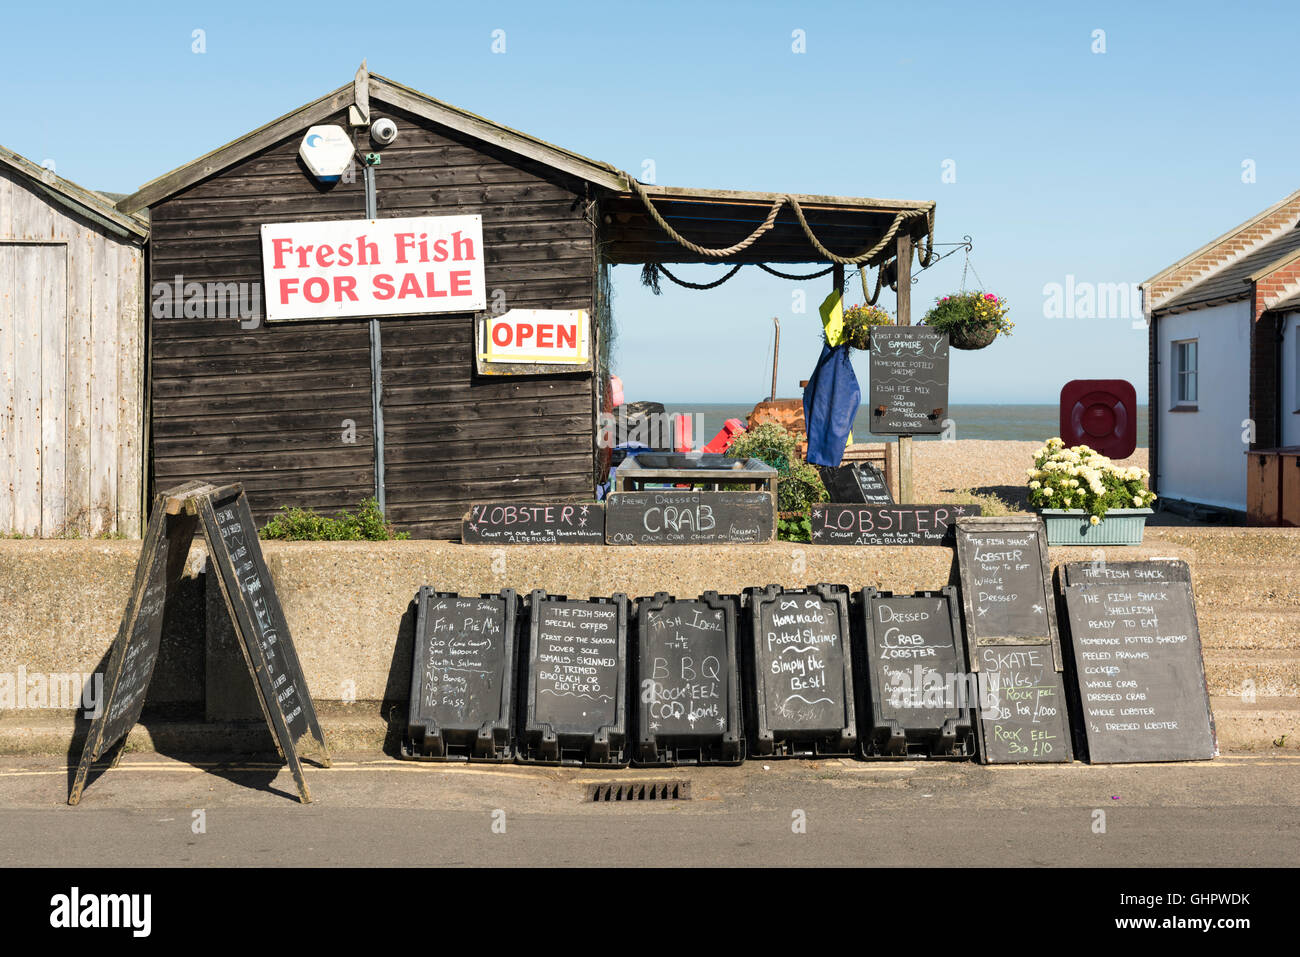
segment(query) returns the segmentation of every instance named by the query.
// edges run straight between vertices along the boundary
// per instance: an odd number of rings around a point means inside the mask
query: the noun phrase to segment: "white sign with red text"
[[[484,317],[479,326],[479,355],[487,363],[552,364],[585,364],[588,360],[588,313],[584,310],[548,310],[510,309],[501,315]]]
[[[266,319],[273,321],[479,311],[486,305],[481,215],[455,216],[264,224],[261,228]]]

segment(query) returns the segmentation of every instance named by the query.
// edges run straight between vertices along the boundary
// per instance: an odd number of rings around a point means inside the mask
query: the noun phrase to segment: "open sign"
[[[588,362],[589,318],[586,310],[530,310],[512,309],[499,316],[486,316],[479,322],[479,358],[487,363],[524,364],[542,363],[548,364],[580,365]]]

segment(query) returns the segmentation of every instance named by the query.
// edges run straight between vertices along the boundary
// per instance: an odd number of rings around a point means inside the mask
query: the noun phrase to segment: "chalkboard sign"
[[[1078,722],[1091,763],[1155,762],[1209,759],[1217,753],[1191,585],[1186,581],[1152,581],[1139,578],[1102,584],[1074,584],[1064,589],[1074,678],[1077,685]]]
[[[978,706],[978,688],[966,666],[966,653],[961,638],[959,602],[956,587],[949,586],[937,592],[920,592],[913,596],[895,595],[868,587],[861,592],[862,652],[858,674],[862,723],[861,747],[863,756],[967,755],[973,752],[972,709]]]
[[[899,545],[938,546],[951,543],[953,539],[952,527],[959,517],[977,516],[982,512],[978,505],[896,505],[882,506],[818,503],[811,508],[811,543],[829,545]]]
[[[980,711],[977,724],[981,758],[985,763],[1066,762],[1073,760],[1054,592],[1050,589],[1045,528],[1037,516],[957,519],[956,546],[970,669],[980,673]]]
[[[874,505],[891,505],[894,500],[882,473],[871,463],[864,462],[834,467],[818,466],[818,470],[829,495],[829,501],[835,503],[860,503]]]
[[[482,503],[473,505],[462,521],[462,542],[468,544],[603,544],[605,539],[605,514],[603,505],[587,503]]]
[[[329,767],[330,758],[275,590],[265,564],[249,506],[240,485],[219,488],[200,482],[190,482],[156,495],[129,600],[110,658],[105,678],[106,696],[102,714],[92,722],[69,798],[69,804],[79,804],[92,763],[129,732],[140,717],[156,661],[166,608],[182,573],[195,532],[201,527],[213,568],[278,751],[288,763],[304,803],[311,800],[298,757],[298,745],[305,737],[313,740],[322,763]]]
[[[707,592],[697,600],[677,600],[662,592],[638,602],[634,686],[638,701],[635,764],[649,766],[692,764],[739,764],[743,758],[737,662],[737,599]]]
[[[105,699],[99,716],[92,720],[68,802],[71,806],[79,803],[91,764],[130,732],[141,715],[159,651],[165,610],[182,574],[198,521],[192,514],[180,514],[179,501],[169,512],[168,495],[181,495],[186,489],[202,487],[200,483],[191,483],[155,497],[128,601],[110,656],[104,677]]]
[[[211,564],[234,626],[245,660],[252,672],[259,700],[282,757],[287,761],[305,804],[311,800],[298,757],[300,746],[309,740],[325,765],[329,766],[329,753],[272,579],[266,566],[251,509],[240,485],[232,485],[195,498],[209,550]]]
[[[770,541],[774,539],[776,521],[775,500],[771,493],[764,491],[731,491],[646,490],[611,493],[607,500],[606,539],[609,544],[740,544]]]
[[[628,599],[622,594],[580,602],[534,590],[528,598],[529,641],[520,760],[531,763],[609,765],[620,766],[626,763],[627,651]]]
[[[871,433],[893,435],[936,434],[943,431],[943,420],[948,415],[949,343],[947,334],[922,326],[885,326],[872,329],[869,358],[869,419]]]
[[[848,756],[857,750],[852,659],[849,644],[851,634],[847,588],[822,584],[807,589],[785,590],[776,585],[747,590],[750,637],[746,661],[752,753],[764,756]]]
[[[969,636],[976,643],[989,639],[1020,640],[1028,638],[1054,639],[1056,634],[1054,597],[1050,590],[1044,527],[1037,517],[1013,518],[962,518],[957,521],[956,544]]]
[[[1060,566],[1063,585],[1102,583],[1119,583],[1150,584],[1170,582],[1191,582],[1190,569],[1185,562],[1175,559],[1157,559],[1142,561],[1125,561],[1115,562],[1099,559],[1091,562],[1075,562],[1065,563]]]
[[[407,734],[400,751],[403,757],[440,761],[509,761],[513,756],[512,728],[515,625],[520,600],[512,588],[476,598],[438,592],[423,586],[418,595]]]
[[[977,723],[981,761],[987,764],[1071,762],[1072,752],[1063,680],[1054,663],[1051,646],[1047,644],[1025,645],[997,644],[971,648],[979,673],[979,719]]]

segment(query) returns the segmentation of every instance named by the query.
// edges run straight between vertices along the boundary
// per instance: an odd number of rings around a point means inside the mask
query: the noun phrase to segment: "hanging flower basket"
[[[845,308],[843,314],[843,337],[841,341],[845,342],[853,348],[865,351],[870,349],[870,332],[875,326],[894,325],[894,318],[885,310],[869,305],[856,305]]]
[[[948,331],[950,344],[953,348],[964,350],[976,350],[985,348],[993,342],[999,331],[998,327],[992,322],[979,325],[958,326]]]
[[[928,327],[948,333],[951,347],[964,350],[975,350],[984,348],[991,344],[998,334],[1010,335],[1014,324],[1006,318],[1008,310],[1006,301],[990,293],[970,292],[941,297],[926,314],[923,321]]]

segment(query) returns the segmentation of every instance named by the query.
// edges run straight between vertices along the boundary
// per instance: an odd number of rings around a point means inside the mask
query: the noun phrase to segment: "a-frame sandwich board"
[[[166,608],[181,576],[196,531],[201,532],[243,656],[252,676],[260,705],[281,758],[287,762],[304,804],[312,801],[299,761],[299,743],[308,738],[319,761],[328,768],[331,759],[274,586],[265,564],[251,511],[240,484],[220,487],[193,481],[157,495],[143,542],[133,585],[105,673],[105,697],[88,733],[68,801],[73,806],[80,801],[92,763],[128,734],[140,717],[157,658]]]

